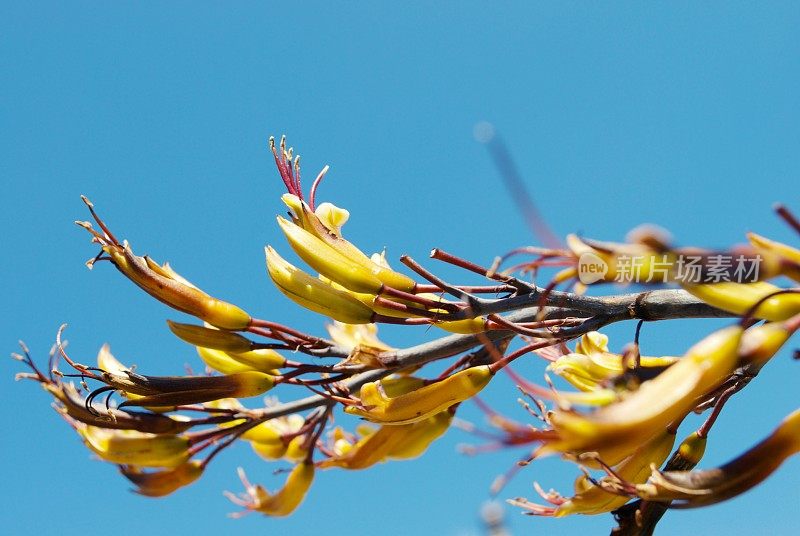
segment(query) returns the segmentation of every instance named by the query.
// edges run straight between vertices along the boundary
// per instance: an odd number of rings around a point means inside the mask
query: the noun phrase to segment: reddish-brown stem
[[[253,318],[250,323],[250,327],[255,327],[266,328],[274,332],[284,333],[294,337],[300,339],[310,342],[327,344],[326,340],[296,330],[287,326],[270,321]]]
[[[318,417],[317,416],[319,426],[315,432],[309,436],[308,440],[304,443],[303,447],[307,450],[306,463],[313,463],[313,454],[317,443],[324,430],[327,419],[333,409],[333,405],[327,405]]]
[[[313,380],[294,379],[291,383],[295,383],[299,385],[309,386],[310,385],[325,385],[342,381],[352,376],[352,374],[343,373],[338,375],[327,378],[321,378]]]
[[[423,297],[418,295],[405,292],[391,287],[383,286],[381,289],[380,294],[416,303],[428,308],[441,309],[451,312],[457,311],[461,308],[457,304],[438,301]]]
[[[467,364],[473,355],[469,354],[464,356],[463,356],[457,360],[452,364],[445,369],[436,379],[437,381],[445,378],[460,368]]]
[[[507,355],[501,359],[489,365],[492,372],[495,373],[518,358],[535,350],[551,346],[563,341],[559,339],[549,340],[540,341],[525,346]]]
[[[798,233],[800,234],[800,221],[785,205],[781,204],[775,204],[774,209],[779,216],[791,227]]]
[[[447,313],[432,311],[389,300],[378,295],[373,301],[373,304],[382,307],[404,313],[410,316],[419,316],[438,320],[439,319],[445,320],[450,319],[450,315]]]
[[[523,335],[542,338],[552,334],[545,333],[527,327],[520,324],[509,321],[496,314],[487,315],[489,329],[507,329]],[[574,324],[571,320],[568,322],[564,322],[565,319],[554,319],[534,322],[533,325],[548,323],[553,326],[557,325]]]
[[[726,402],[737,392],[743,387],[737,384],[734,384],[719,395],[713,408],[712,411],[704,423],[698,428],[697,433],[698,437],[704,438],[708,436],[708,434],[719,416]]]
[[[456,266],[488,278],[506,283],[508,283],[512,278],[495,273],[486,268],[469,261],[448,253],[438,248],[433,248],[430,253],[430,257]]]
[[[449,284],[434,274],[427,270],[409,256],[404,255],[400,257],[401,262],[418,274],[430,282],[441,290],[446,292],[460,299],[468,301],[477,299],[468,293],[454,286]]]
[[[429,318],[401,318],[393,317],[375,313],[371,319],[373,323],[379,323],[403,325],[428,325],[431,323]]]
[[[473,293],[477,294],[484,293],[496,293],[513,292],[517,291],[514,287],[507,285],[471,286],[465,286],[459,285],[452,287],[460,291],[466,293]],[[443,290],[440,286],[434,285],[417,284],[414,290],[419,293],[437,293]]]

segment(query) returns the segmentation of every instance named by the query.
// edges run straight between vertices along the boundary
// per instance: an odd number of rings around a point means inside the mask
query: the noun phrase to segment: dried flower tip
[[[126,242],[120,243],[95,213],[90,202],[84,198],[95,220],[104,232],[101,234],[83,222],[78,223],[93,235],[93,241],[100,243],[103,251],[118,270],[153,297],[178,310],[195,316],[220,328],[237,330],[246,328],[250,322],[250,316],[242,309],[232,304],[213,298],[190,284],[186,280],[174,273],[168,265],[160,266],[149,258],[136,256]]]

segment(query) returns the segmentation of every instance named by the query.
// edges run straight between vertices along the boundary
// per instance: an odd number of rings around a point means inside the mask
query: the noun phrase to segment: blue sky
[[[480,120],[490,120],[501,131],[545,217],[559,234],[579,232],[602,239],[621,239],[633,226],[650,221],[670,229],[679,243],[722,247],[740,241],[748,230],[797,241],[770,211],[775,200],[798,206],[800,95],[800,7],[795,3],[580,3],[378,2],[335,6],[328,2],[278,3],[90,3],[7,2],[0,5],[0,178],[5,196],[1,241],[4,310],[0,346],[9,354],[20,337],[43,360],[60,323],[68,322],[72,354],[87,362],[106,341],[118,357],[154,374],[178,373],[198,360],[165,330],[164,319],[181,317],[143,295],[107,265],[89,273],[82,263],[96,251],[72,221],[87,218],[79,194],[87,194],[116,231],[142,252],[167,261],[202,288],[264,316],[319,333],[322,320],[290,304],[272,288],[264,269],[263,246],[268,243],[286,248],[274,223],[282,190],[266,147],[267,136],[285,134],[302,155],[308,179],[325,163],[332,167],[319,196],[351,209],[348,237],[367,251],[388,247],[391,259],[405,252],[423,260],[432,246],[481,262],[533,239],[471,129]],[[477,513],[491,480],[522,453],[502,452],[471,459],[455,453],[455,445],[473,439],[454,430],[419,461],[385,465],[365,473],[321,473],[305,504],[291,519],[226,518],[232,508],[220,491],[239,489],[234,468],[244,464],[253,479],[277,487],[278,478],[244,447],[225,453],[196,485],[160,502],[136,497],[111,466],[94,461],[53,411],[39,388],[11,381],[18,364],[7,359],[0,367],[4,487],[0,523],[8,533],[112,531],[116,534],[212,532],[318,534],[324,527],[354,533],[480,535]],[[796,406],[797,365],[786,351],[730,405],[715,429],[704,466],[719,464],[759,440]],[[800,461],[794,459],[759,489],[711,509],[670,513],[662,524],[664,533],[784,533],[800,497],[796,481]],[[646,353],[681,353],[717,323],[672,323],[648,327],[643,336]],[[530,519],[508,509],[507,520],[514,533],[583,534],[611,527],[610,518]],[[523,471],[505,495],[532,495],[532,480],[567,491],[574,474],[564,463],[547,460]],[[523,419],[507,383],[496,382],[486,398]],[[385,330],[386,341],[399,346],[432,337],[429,333]],[[618,347],[629,339],[633,325],[612,330]],[[518,368],[537,379],[542,365],[531,360]]]

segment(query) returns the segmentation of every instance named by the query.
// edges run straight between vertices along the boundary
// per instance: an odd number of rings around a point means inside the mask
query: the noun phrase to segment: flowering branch
[[[120,242],[84,196],[93,222],[77,222],[102,249],[87,265],[106,261],[145,292],[175,310],[194,316],[202,325],[168,321],[170,331],[195,349],[207,368],[205,375],[151,376],[119,362],[105,345],[93,366],[71,359],[59,333],[45,372],[38,368],[25,346],[15,357],[31,370],[17,376],[37,382],[53,397],[56,409],[95,455],[116,465],[142,496],[162,497],[198,480],[209,463],[235,441],[245,441],[267,461],[285,460],[294,464],[282,488],[272,493],[240,474],[246,492],[227,496],[244,511],[274,516],[290,515],[302,503],[319,469],[366,469],[378,463],[416,458],[454,424],[490,441],[470,452],[525,445],[533,449],[520,468],[545,455],[558,455],[581,472],[570,498],[534,485],[547,505],[520,497],[509,501],[530,515],[617,514],[620,535],[650,531],[671,505],[699,506],[734,496],[763,480],[780,464],[760,463],[765,451],[782,460],[800,450],[788,437],[798,421],[792,416],[770,437],[721,469],[721,473],[690,472],[701,460],[709,432],[729,398],[743,389],[800,328],[800,290],[768,282],[780,276],[800,282],[800,249],[750,233],[748,246],[719,251],[673,247],[665,233],[648,227],[632,232],[627,243],[607,243],[570,235],[563,246],[551,236],[549,248],[521,247],[485,267],[436,248],[430,257],[486,279],[487,285],[452,284],[406,255],[399,259],[418,279],[392,269],[384,254],[367,255],[341,235],[350,212],[315,198],[327,167],[316,178],[307,201],[302,190],[300,159],[284,141],[269,143],[287,193],[282,198],[290,213],[276,220],[291,249],[308,269],[291,264],[271,245],[265,249],[269,278],[289,300],[332,321],[327,339],[254,315],[195,286],[166,263],[135,254],[128,242]],[[682,356],[643,356],[638,338],[643,322],[698,318],[732,318],[738,321],[703,338]],[[476,397],[503,369],[528,399],[522,403],[537,427],[502,416]],[[381,323],[443,330],[449,334],[409,348],[393,348],[376,337]],[[603,327],[627,320],[638,320],[633,340],[619,353],[610,352]],[[247,408],[241,401],[263,395],[278,385],[314,394],[292,401]],[[513,361],[529,356],[546,362],[545,387],[513,372]],[[484,431],[455,417],[462,402],[474,399],[496,430]],[[711,410],[708,419],[669,456],[687,414]],[[612,284],[642,284],[644,291],[607,296],[588,293]],[[430,379],[423,376],[428,363],[450,359],[445,371]],[[347,414],[374,424],[346,430]],[[794,229],[798,220],[782,205],[777,213]],[[735,472],[747,463],[758,468],[741,480]],[[577,389],[557,390],[550,373]],[[503,269],[510,256],[533,257]],[[59,370],[61,359],[73,370]]]

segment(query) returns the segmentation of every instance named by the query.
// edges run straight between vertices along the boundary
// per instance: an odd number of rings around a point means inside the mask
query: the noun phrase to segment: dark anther
[[[116,389],[110,386],[105,386],[95,390],[88,395],[85,401],[85,407],[87,411],[96,416],[100,416],[100,413],[94,409],[93,404],[94,399],[101,394],[107,392],[111,391],[113,393]]]

